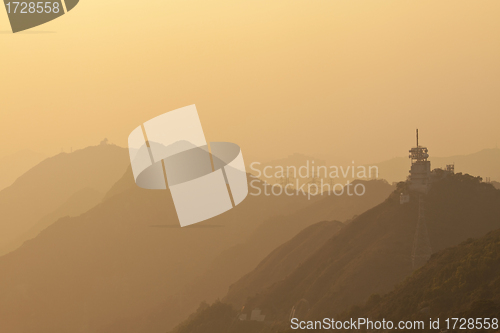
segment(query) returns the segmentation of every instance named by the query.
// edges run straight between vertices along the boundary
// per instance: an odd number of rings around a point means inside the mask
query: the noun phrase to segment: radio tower
[[[427,160],[429,156],[427,148],[419,146],[418,137],[418,128],[416,132],[417,146],[410,150],[410,157],[412,164],[410,172],[410,189],[418,192],[418,217],[412,252],[412,265],[414,269],[417,269],[428,261],[432,253],[430,242],[427,229],[425,211],[425,203],[424,196],[427,192],[430,184],[430,161]]]

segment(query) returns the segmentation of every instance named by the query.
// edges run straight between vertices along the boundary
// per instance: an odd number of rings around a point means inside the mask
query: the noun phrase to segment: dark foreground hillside
[[[317,319],[336,316],[355,305],[365,303],[372,294],[382,294],[390,291],[412,274],[411,253],[417,218],[418,203],[414,195],[410,203],[401,205],[399,201],[399,193],[405,184],[400,184],[399,191],[395,191],[385,202],[361,215],[341,230],[299,267],[284,279],[246,302],[244,310],[238,309],[238,316],[259,308],[266,317],[264,322],[246,321],[234,321],[227,324],[228,332],[277,332],[289,329],[289,318],[292,310],[295,306],[295,316],[302,320]],[[426,199],[427,221],[431,245],[434,253],[456,245],[472,237],[482,237],[489,231],[500,228],[500,192],[489,184],[482,183],[480,179],[467,175],[457,174],[438,181],[431,190]],[[443,291],[443,301],[451,290]],[[182,330],[178,333],[196,332],[196,330]],[[203,316],[203,309],[200,309],[198,315]],[[208,326],[203,332],[211,332]],[[225,308],[218,305],[221,311]]]
[[[341,316],[345,318],[362,316],[376,319],[385,318],[395,321],[404,320],[424,320],[440,318],[441,323],[447,318],[500,318],[500,230],[496,230],[477,240],[470,239],[457,246],[444,250],[433,256],[429,262],[407,279],[392,292],[382,297],[375,295],[362,307],[354,307]]]
[[[251,272],[247,274],[230,287],[229,293],[224,300],[234,305],[238,305],[245,302],[248,296],[252,296],[275,283],[283,279],[297,268],[297,266],[306,260],[315,252],[324,245],[326,241],[338,232],[345,225],[337,221],[323,221],[306,228],[296,236],[273,251]]]
[[[300,209],[298,201],[290,202],[294,209],[284,206],[280,208],[278,213],[271,216],[258,225],[254,231],[247,233],[246,239],[224,250],[211,261],[206,263],[206,270],[189,283],[174,300],[168,299],[154,309],[145,309],[141,312],[122,320],[117,321],[111,326],[106,326],[105,333],[116,332],[136,332],[141,330],[152,322],[164,322],[166,315],[175,314],[178,324],[186,319],[198,306],[202,300],[211,303],[226,296],[231,299],[231,304],[237,308],[241,307],[248,297],[256,294],[290,273],[316,249],[325,243],[342,224],[334,221],[345,221],[383,202],[395,187],[382,180],[371,180],[358,182],[365,184],[366,192],[364,196],[332,195],[324,195],[316,197],[310,204]],[[259,271],[258,265],[275,249],[289,241],[310,226],[325,220],[331,222],[325,222],[323,232],[320,238],[314,237],[306,237],[302,254],[289,256],[290,261],[281,263],[285,270],[275,266],[276,270],[271,276]],[[186,311],[181,317],[179,313],[179,303]],[[234,283],[247,274],[246,281],[242,283]],[[313,235],[319,233],[321,228],[313,228]],[[231,284],[235,285],[228,295],[228,290]],[[252,206],[258,207],[257,211],[261,210],[266,206]],[[251,225],[247,222],[241,221],[241,225]],[[231,211],[222,215],[234,214]],[[263,200],[270,197],[260,196]],[[314,246],[306,246],[314,242]],[[259,279],[264,275],[265,279]]]
[[[185,287],[202,273],[219,253],[241,241],[265,220],[284,210],[298,209],[310,204],[305,196],[250,196],[234,209],[201,223],[181,229],[169,191],[151,191],[136,187],[130,168],[106,195],[103,201],[83,214],[59,219],[46,228],[34,238],[25,242],[17,249],[0,257],[0,333],[41,332],[59,333],[72,332],[112,333],[110,326],[117,322],[121,323],[139,314],[150,313],[166,302],[171,305],[171,310],[145,324],[141,322],[115,331],[122,333],[149,332],[164,332],[175,325],[185,316],[194,311],[203,298],[197,299],[193,306],[185,301],[183,295],[190,291]],[[70,205],[63,211],[68,212],[72,210]]]
[[[336,195],[324,195],[316,197],[316,201],[302,209],[275,216],[261,224],[243,243],[236,245],[225,251],[215,259],[209,270],[193,285],[193,290],[202,287],[206,290],[214,291],[213,295],[204,295],[204,300],[211,301],[223,297],[228,291],[228,287],[243,276],[254,270],[261,261],[280,245],[288,241],[309,226],[322,221],[347,221],[384,201],[390,193],[394,191],[395,187],[382,180],[358,181],[352,183],[365,185],[366,192],[363,196]],[[246,291],[236,285],[227,296],[229,302],[238,307],[242,306],[248,297],[253,295],[252,290]],[[324,244],[323,239],[318,239],[318,243]],[[263,289],[264,285],[259,285],[258,289]]]

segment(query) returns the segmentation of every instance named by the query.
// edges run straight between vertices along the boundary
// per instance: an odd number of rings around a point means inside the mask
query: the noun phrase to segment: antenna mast
[[[418,135],[418,127],[416,130],[416,135],[417,149],[419,147],[419,143],[417,142],[419,141],[418,138],[419,140]]]

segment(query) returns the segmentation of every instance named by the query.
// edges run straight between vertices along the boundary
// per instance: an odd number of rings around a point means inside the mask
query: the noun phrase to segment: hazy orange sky
[[[335,0],[319,1],[271,0],[175,1],[155,0],[146,2],[109,0],[82,0],[75,9],[59,19],[24,33],[11,34],[6,11],[0,8],[0,156],[27,148],[48,154],[97,144],[105,137],[114,143],[125,147],[130,131],[143,122],[164,112],[196,103],[208,140],[236,142],[241,146],[246,158],[267,160],[298,152],[329,158],[350,159],[367,163],[404,155],[414,142],[414,128],[420,127],[422,143],[429,146],[431,155],[440,156],[469,153],[496,146],[500,141],[500,2],[463,0]]]

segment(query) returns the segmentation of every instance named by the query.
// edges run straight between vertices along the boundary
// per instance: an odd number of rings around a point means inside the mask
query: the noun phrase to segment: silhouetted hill
[[[71,217],[80,215],[97,205],[103,199],[103,194],[97,190],[90,188],[83,188],[74,194],[64,203],[57,209],[42,218],[26,232],[20,235],[5,248],[10,249],[15,249],[22,245],[22,243],[37,236],[40,232],[62,217]]]
[[[233,303],[243,302],[249,295],[253,295],[285,277],[297,267],[302,262],[323,245],[325,241],[331,237],[341,229],[345,224],[337,221],[323,221],[308,227],[290,240],[273,251],[251,272],[243,277],[231,287],[226,301],[231,301]],[[202,303],[196,312],[191,315],[188,319],[173,330],[174,333],[195,333],[226,332],[232,325],[233,327],[238,314],[232,305],[218,301],[209,307],[207,303]]]
[[[278,332],[289,328],[289,318],[292,307],[296,306],[301,309],[294,314],[301,319],[313,319],[332,318],[353,305],[365,302],[371,294],[388,292],[412,273],[411,254],[417,219],[418,204],[414,195],[410,203],[402,205],[399,202],[399,194],[405,185],[401,183],[399,188],[383,203],[357,217],[326,242],[323,246],[283,280],[275,284],[246,302],[244,312],[248,313],[258,307],[266,317],[266,323],[260,323],[243,321],[236,324],[227,332],[239,332],[251,326],[250,332]],[[434,252],[456,245],[471,237],[481,237],[489,231],[500,228],[500,192],[489,184],[481,183],[479,179],[466,175],[457,174],[436,182],[426,198],[427,224],[431,244]]]
[[[500,230],[495,230],[476,240],[470,239],[457,246],[446,249],[434,255],[429,262],[402,283],[393,291],[382,297],[375,295],[363,307],[356,307],[343,314],[344,318],[361,316],[370,318],[374,320],[381,318],[394,321],[405,320],[423,320],[427,322],[429,318],[441,318],[441,322],[447,318],[500,318]]]
[[[348,306],[362,302],[371,294],[389,291],[396,284],[402,281],[412,271],[411,262],[411,255],[417,215],[417,200],[413,200],[409,204],[401,205],[396,192],[385,202],[358,217],[329,241],[303,265],[281,283],[269,290],[267,294],[249,303],[267,310],[269,317],[282,318],[299,299],[307,299],[312,306],[308,317],[334,316]],[[500,227],[500,192],[488,184],[480,183],[478,179],[470,176],[458,174],[435,183],[426,199],[427,223],[431,245],[435,252],[457,244],[470,237],[479,237],[489,231]]]
[[[211,302],[227,294],[228,287],[243,276],[251,271],[272,251],[296,235],[305,228],[320,221],[329,220],[345,221],[375,206],[381,202],[393,191],[394,187],[382,180],[374,180],[372,181],[357,181],[365,185],[366,193],[362,196],[352,196],[344,195],[340,196],[330,195],[318,196],[317,201],[308,206],[294,212],[288,211],[287,215],[276,215],[259,225],[254,232],[248,235],[244,241],[228,249],[215,258],[208,269],[192,287],[192,292],[203,296],[204,301]]]
[[[322,220],[331,219],[346,220],[383,201],[394,188],[384,180],[366,182],[366,194],[362,196],[318,196],[308,205],[302,208],[296,207],[292,209],[284,207],[275,214],[255,226],[254,231],[247,233],[232,246],[224,250],[208,263],[202,274],[189,282],[187,287],[182,292],[182,305],[188,305],[192,312],[199,304],[201,300],[211,302],[226,295],[230,285],[255,268],[269,253],[307,227]],[[122,332],[126,330],[136,331],[148,325],[148,323],[164,320],[166,314],[177,311],[178,303],[168,300],[155,309],[140,312],[135,317],[127,319],[107,328],[107,332]],[[280,215],[287,211],[288,215]],[[184,319],[190,312],[185,314]]]
[[[371,181],[357,181],[353,184],[364,184],[367,192],[362,196],[351,196],[345,195],[339,196],[327,195],[311,205],[293,214],[277,216],[261,225],[249,238],[246,243],[238,245],[222,254],[214,263],[207,275],[211,277],[204,280],[220,281],[231,277],[233,282],[256,267],[260,261],[278,246],[289,240],[307,227],[322,220],[329,220],[346,221],[382,202],[395,188],[382,180],[373,180]],[[228,300],[237,306],[241,306],[243,301],[252,294],[241,293],[238,297],[230,292]],[[234,270],[234,268],[239,261],[247,262],[247,271]],[[228,289],[220,290],[225,293]]]
[[[0,226],[0,255],[13,249],[9,245],[24,241],[20,237],[36,224],[40,219],[56,210],[73,195],[84,188],[91,188],[100,192],[105,193],[121,176],[129,163],[128,153],[126,149],[111,145],[100,145],[79,150],[69,154],[63,153],[47,159],[40,163],[17,179],[11,186],[0,191],[0,215],[2,219]]]
[[[0,190],[1,190],[9,186],[20,176],[33,167],[46,157],[42,154],[38,153],[27,150],[23,150],[13,154],[0,158]]]
[[[0,257],[0,319],[2,331],[14,333],[21,332],[113,332],[109,328],[141,313],[149,313],[165,302],[173,303],[172,311],[138,328],[133,326],[127,327],[118,332],[164,332],[197,308],[182,302],[182,296],[188,284],[201,274],[219,253],[241,241],[266,219],[283,211],[293,211],[311,203],[303,196],[250,196],[235,208],[222,215],[186,228],[180,228],[169,191],[144,190],[133,185],[133,176],[129,170],[112,189],[104,201],[80,216],[60,219],[41,232],[37,237],[25,242],[19,249]],[[196,306],[203,300],[197,299]]]
[[[280,246],[269,254],[253,271],[247,274],[230,287],[228,295],[225,297],[225,301],[234,304],[243,304],[249,296],[253,296],[258,292],[270,286],[274,283],[283,279],[295,269],[330,238],[342,228],[344,224],[337,221],[324,221],[308,227],[301,232],[289,241]]]

